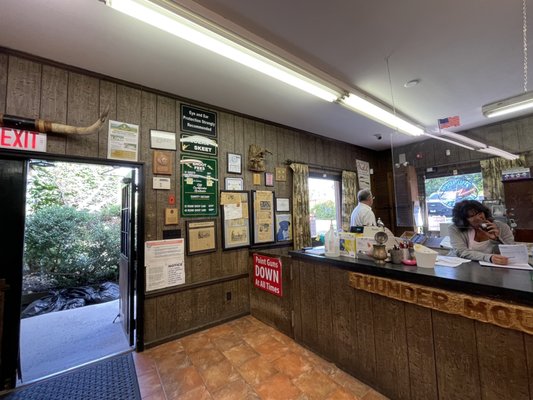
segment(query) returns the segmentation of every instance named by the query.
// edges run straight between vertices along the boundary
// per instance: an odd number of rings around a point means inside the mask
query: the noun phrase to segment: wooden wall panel
[[[316,299],[317,321],[317,330],[319,350],[324,356],[332,354],[335,343],[330,339],[333,335],[332,312],[331,305],[332,291],[330,285],[330,267],[319,265],[318,264],[315,270]]]
[[[77,73],[69,72],[69,79],[67,103],[68,110],[67,117],[67,124],[77,126],[83,127],[92,125],[98,118],[99,106],[99,83],[98,79]],[[94,157],[98,155],[99,140],[98,138],[100,133],[96,132],[88,135],[70,135],[67,139],[67,154],[72,155],[85,156]]]
[[[478,361],[478,354],[475,335],[474,321],[463,318],[459,318],[432,310],[433,319],[435,354],[439,395],[440,400],[453,400],[457,399],[472,400],[481,398],[480,382]]]
[[[528,376],[528,368],[524,344],[524,334],[519,332],[475,321],[481,383],[481,391],[483,400],[526,400],[530,399]]]
[[[99,114],[103,113],[107,108],[108,112],[108,119],[100,129],[99,136],[98,153],[98,157],[103,158],[107,158],[109,125],[109,120],[117,120],[117,86],[115,83],[104,80],[100,80],[100,87]],[[143,145],[142,136],[142,127],[140,127],[139,150],[139,161],[142,160]]]
[[[42,84],[40,105],[40,118],[49,121],[66,124],[67,116],[67,97],[68,75],[67,71],[54,67],[43,65],[42,70]],[[55,135],[49,134],[47,137],[47,152],[58,154],[65,154],[66,148],[66,143],[67,139],[65,135]]]
[[[39,118],[41,83],[41,72],[42,68],[40,64],[22,58],[10,56],[8,63],[7,96],[6,97],[6,114],[29,118]]]
[[[144,342],[149,343],[153,342],[158,339],[157,330],[157,298],[151,298],[145,300],[144,305]]]
[[[379,381],[376,377],[377,386],[381,392],[390,397],[396,399],[410,399],[410,390],[409,369],[404,307],[404,303],[399,301],[380,296],[374,296],[373,303],[374,328],[376,348],[376,374],[379,375]]]
[[[533,399],[533,336],[529,335],[524,335],[524,339],[525,353],[527,361],[528,369],[529,391],[530,395],[530,399]]]
[[[436,400],[438,397],[436,378],[436,371],[434,350],[432,318],[431,310],[405,303],[405,320],[408,349],[408,353],[411,393],[411,400]]]
[[[300,281],[300,291],[301,303],[300,310],[302,327],[301,328],[302,342],[314,349],[319,349],[319,343],[317,323],[317,298],[315,274],[316,265],[309,263],[301,263],[299,273]]]
[[[156,240],[158,236],[157,233],[157,205],[156,192],[153,188],[153,183],[152,151],[150,148],[150,129],[156,129],[157,125],[156,115],[157,103],[156,95],[143,91],[141,95],[141,136],[140,140],[141,146],[141,150],[140,158],[145,164],[144,171],[145,175],[144,179],[145,189],[145,222],[144,227],[146,240]]]
[[[6,113],[7,80],[8,74],[8,55],[0,53],[0,113]]]
[[[356,345],[357,353],[359,357],[358,364],[365,365],[365,369],[361,373],[361,378],[366,382],[374,382],[376,374],[376,346],[374,340],[373,307],[372,295],[362,291],[355,290],[356,296],[356,312],[355,310],[357,340]]]

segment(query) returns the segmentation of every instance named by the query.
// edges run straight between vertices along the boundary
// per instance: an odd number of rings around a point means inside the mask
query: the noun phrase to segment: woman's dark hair
[[[478,201],[472,200],[464,200],[455,204],[452,213],[452,220],[455,226],[462,230],[467,229],[470,225],[468,221],[468,217],[473,209],[476,213],[483,212],[488,220],[492,220],[492,216],[491,212],[488,208]]]

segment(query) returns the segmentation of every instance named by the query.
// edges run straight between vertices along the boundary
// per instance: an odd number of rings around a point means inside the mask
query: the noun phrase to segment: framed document
[[[290,210],[290,199],[288,198],[280,197],[276,197],[276,212],[289,212]]]
[[[244,189],[243,178],[233,177],[226,177],[225,180],[225,190],[236,191],[241,191]]]
[[[152,149],[177,150],[176,143],[176,132],[170,132],[150,129],[150,146]]]
[[[250,246],[249,199],[249,193],[245,191],[229,192],[225,191],[221,191],[220,196],[222,223],[222,244],[223,250],[227,250],[246,247]]]
[[[276,167],[275,170],[275,177],[276,181],[286,181],[286,174],[287,168],[285,167]]]
[[[267,172],[265,172],[265,186],[274,186],[274,178],[273,173]]]
[[[227,153],[227,171],[228,173],[241,174],[242,172],[242,157],[240,154],[232,153]]]
[[[187,251],[187,255],[191,255],[216,251],[216,225],[215,220],[198,220],[196,221],[187,221],[186,224]]]
[[[267,243],[271,243],[275,241],[274,222],[274,192],[270,191],[252,191],[252,218],[253,240],[253,244]]]

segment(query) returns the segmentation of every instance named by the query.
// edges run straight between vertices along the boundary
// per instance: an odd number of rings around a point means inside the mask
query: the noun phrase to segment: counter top
[[[358,258],[341,257],[326,257],[322,255],[312,254],[301,251],[290,251],[291,258],[327,263],[342,269],[408,282],[429,286],[507,301],[516,302],[533,306],[533,272],[529,271],[482,266],[476,261],[464,263],[457,267],[436,266],[432,268],[421,268],[413,266],[386,263],[385,265],[377,265],[370,257],[362,256]]]

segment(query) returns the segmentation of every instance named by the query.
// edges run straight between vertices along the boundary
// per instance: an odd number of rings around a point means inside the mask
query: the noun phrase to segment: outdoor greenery
[[[65,163],[57,163],[52,167],[31,167],[28,185],[27,214],[25,240],[25,277],[30,282],[49,288],[60,288],[87,285],[108,281],[116,282],[118,278],[118,265],[120,253],[120,214],[118,177],[101,173],[111,167],[98,167],[89,165]],[[33,291],[27,284],[24,291]]]
[[[335,220],[336,216],[335,209],[335,202],[331,200],[327,200],[322,202],[318,203],[311,208],[310,213],[315,215],[316,220]]]

